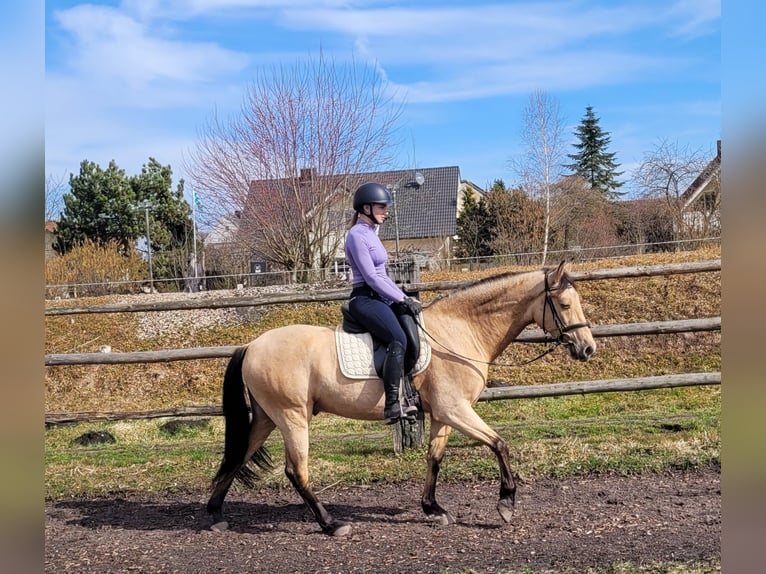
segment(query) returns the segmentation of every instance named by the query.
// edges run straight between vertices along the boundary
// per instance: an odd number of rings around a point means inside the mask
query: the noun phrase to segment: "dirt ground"
[[[45,572],[109,573],[148,572],[176,573],[249,572],[334,573],[435,573],[451,570],[485,573],[526,568],[575,572],[621,562],[648,564],[675,562],[720,563],[721,511],[720,467],[658,475],[622,476],[593,476],[563,480],[545,480],[519,484],[514,521],[504,525],[495,509],[499,485],[489,482],[438,485],[437,498],[455,517],[458,523],[443,528],[427,522],[419,506],[421,484],[413,482],[391,486],[331,488],[317,494],[332,515],[352,523],[352,532],[342,539],[325,536],[293,490],[232,490],[223,507],[231,529],[223,533],[209,530],[210,522],[205,512],[206,493],[176,493],[157,496],[64,500],[45,503]]]

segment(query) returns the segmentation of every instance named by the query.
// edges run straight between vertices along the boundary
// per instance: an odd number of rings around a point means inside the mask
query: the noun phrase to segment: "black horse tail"
[[[227,366],[224,377],[222,401],[225,424],[224,456],[219,469],[213,480],[214,485],[225,480],[237,479],[251,489],[255,484],[256,473],[247,466],[245,458],[248,450],[251,425],[250,412],[246,398],[246,391],[242,374],[242,367],[247,349],[245,346],[237,348]],[[267,470],[272,468],[271,458],[267,450],[262,447],[252,455],[251,461],[260,469]]]

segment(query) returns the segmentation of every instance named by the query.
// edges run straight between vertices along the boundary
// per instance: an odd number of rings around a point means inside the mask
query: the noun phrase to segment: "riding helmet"
[[[353,207],[356,212],[361,212],[364,205],[377,203],[388,205],[392,203],[392,198],[390,193],[386,187],[379,183],[375,182],[368,182],[363,184],[355,191],[353,199]]]

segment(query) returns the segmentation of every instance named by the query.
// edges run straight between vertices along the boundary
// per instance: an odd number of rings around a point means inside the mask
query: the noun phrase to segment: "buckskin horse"
[[[579,296],[563,262],[555,268],[516,273],[504,273],[479,280],[441,296],[423,308],[422,316],[425,331],[433,350],[430,365],[414,379],[423,410],[429,415],[430,439],[427,455],[427,473],[420,503],[427,518],[443,525],[455,523],[453,516],[436,501],[436,483],[451,429],[488,446],[497,458],[500,474],[498,511],[503,522],[511,522],[516,490],[506,442],[478,416],[473,407],[485,387],[489,367],[528,325],[537,324],[552,340],[567,347],[573,360],[588,361],[597,348],[581,306]],[[333,328],[307,325],[292,325],[270,330],[236,350],[226,368],[223,385],[223,408],[225,419],[225,444],[223,458],[212,485],[212,493],[207,505],[215,531],[228,529],[221,507],[234,479],[252,487],[256,476],[251,464],[262,469],[271,468],[271,459],[263,444],[275,427],[284,439],[286,476],[311,510],[324,533],[338,537],[351,531],[350,524],[333,518],[310,488],[308,472],[309,426],[312,417],[322,411],[351,419],[383,420],[383,385],[379,379],[348,379],[341,373],[335,348]]]

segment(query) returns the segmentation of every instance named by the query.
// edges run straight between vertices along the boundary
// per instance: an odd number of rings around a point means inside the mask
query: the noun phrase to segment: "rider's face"
[[[382,223],[387,218],[388,214],[388,205],[381,203],[373,203],[372,206],[372,211],[371,215],[372,219],[378,223]]]

